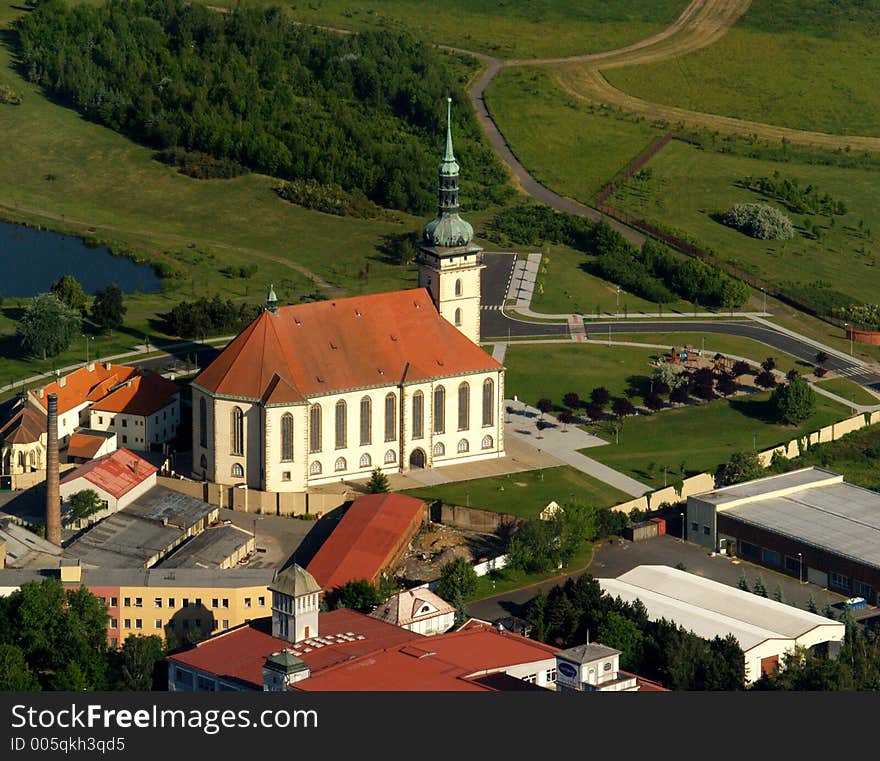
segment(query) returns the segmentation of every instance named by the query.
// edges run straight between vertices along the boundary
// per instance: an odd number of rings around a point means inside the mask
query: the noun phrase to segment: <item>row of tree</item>
[[[595,256],[594,266],[600,276],[653,303],[669,303],[681,298],[710,307],[736,308],[745,304],[750,296],[750,290],[746,284],[732,278],[717,267],[697,259],[677,256],[660,244],[648,240],[639,250],[603,221],[598,223],[540,205],[519,205],[497,213],[487,228],[489,237],[503,235],[515,243],[534,246],[546,242],[563,244]]]
[[[197,338],[224,333],[238,333],[259,314],[260,307],[254,304],[236,303],[230,299],[223,300],[218,293],[211,298],[203,297],[193,301],[180,302],[164,317],[168,334],[189,338]]]
[[[310,179],[359,191],[382,206],[423,214],[436,204],[436,176],[433,171],[442,140],[447,95],[453,96],[457,154],[468,169],[463,191],[469,200],[497,201],[512,192],[500,165],[482,135],[461,86],[440,53],[408,34],[383,31],[343,35],[291,23],[285,9],[234,7],[223,14],[188,0],[110,0],[99,6],[45,0],[16,24],[21,62],[30,79],[89,118],[160,150],[181,147],[286,179]],[[202,172],[206,162],[186,159],[184,164]]]

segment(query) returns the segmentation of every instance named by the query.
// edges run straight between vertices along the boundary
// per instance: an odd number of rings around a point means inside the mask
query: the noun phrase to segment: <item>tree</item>
[[[567,426],[573,422],[574,416],[570,409],[565,409],[559,412],[557,417],[560,423],[562,423],[563,427],[562,431],[564,432],[567,430]]]
[[[538,399],[537,408],[543,415],[548,413],[553,409],[553,404],[551,400],[546,398]]]
[[[814,374],[817,378],[821,378],[825,376],[828,372],[826,368],[822,366],[817,366],[814,370]]]
[[[345,608],[368,614],[384,601],[380,599],[377,588],[365,579],[351,580],[333,592],[332,599],[333,606],[338,609]]]
[[[770,402],[778,420],[791,425],[797,425],[812,416],[815,411],[816,405],[815,393],[808,383],[801,377],[797,377],[787,384],[776,388],[771,396]]]
[[[644,644],[644,635],[636,623],[629,618],[616,611],[611,610],[604,618],[599,629],[597,641],[608,647],[614,648],[622,651],[621,662],[621,668],[636,668],[641,661]]]
[[[655,386],[663,387],[670,389],[677,387],[685,380],[677,369],[671,364],[667,362],[663,362],[655,367],[652,373],[652,380]]]
[[[84,315],[86,311],[87,299],[86,295],[81,285],[74,276],[67,274],[55,280],[50,287],[50,292],[54,294],[66,305],[80,314]]]
[[[670,393],[670,402],[674,403],[683,404],[687,403],[690,398],[688,384],[684,383],[675,387],[674,387]]]
[[[647,408],[653,411],[661,410],[664,405],[662,397],[657,392],[653,392],[644,397],[644,403]]]
[[[117,329],[122,325],[127,309],[124,305],[122,290],[115,284],[111,284],[105,288],[97,290],[92,304],[91,317],[101,330],[110,330]]]
[[[563,403],[569,408],[573,410],[581,406],[581,401],[579,395],[575,392],[569,392],[565,394],[563,399]]]
[[[13,644],[0,644],[0,691],[35,691],[40,689],[39,683],[29,667],[22,650]]]
[[[586,412],[588,417],[592,420],[598,420],[604,418],[604,406],[592,400],[587,406]]]
[[[165,655],[165,646],[160,636],[129,635],[125,640],[122,646],[112,657],[116,674],[114,689],[126,691],[148,691],[163,687],[157,681],[157,668],[162,662]]]
[[[815,614],[818,613],[818,609],[814,599],[812,595],[810,595],[807,601],[806,605],[806,609],[810,612]]]
[[[70,502],[72,515],[77,519],[84,519],[101,510],[104,506],[97,491],[90,489],[85,489],[71,495]]]
[[[739,377],[746,374],[750,371],[751,367],[748,363],[742,360],[737,360],[732,364],[731,372],[734,377]]]
[[[606,388],[602,386],[592,389],[590,396],[591,402],[602,406],[603,408],[610,401],[611,397],[610,391]]]
[[[834,620],[837,620],[837,617],[830,603],[826,603],[822,611],[822,615],[827,618]]]
[[[372,494],[379,493],[386,493],[390,491],[390,486],[388,478],[379,467],[375,467],[371,473],[371,476],[366,486],[368,492]]]
[[[630,400],[623,397],[618,397],[613,400],[612,407],[612,413],[620,419],[626,416],[633,414],[635,410],[634,406]]]
[[[768,357],[762,361],[761,366],[763,370],[769,373],[776,369],[777,365],[776,361],[774,357]]]
[[[783,596],[782,591],[779,585],[776,585],[773,594],[773,599],[778,602],[783,602]]]
[[[77,312],[64,304],[56,295],[47,293],[34,297],[22,317],[16,331],[20,348],[25,355],[45,359],[56,356],[67,349],[81,330],[81,317]]]
[[[800,378],[800,372],[796,368],[792,368],[786,372],[786,379],[789,383],[796,378]]]
[[[753,593],[759,596],[766,598],[767,596],[767,592],[766,587],[763,580],[761,576],[758,576],[755,581],[752,590]]]
[[[735,393],[737,389],[737,385],[732,375],[725,373],[719,379],[716,384],[716,387],[718,391],[722,396],[727,397]]]
[[[755,384],[762,388],[768,389],[777,386],[777,382],[775,377],[772,372],[763,369],[755,378]]]
[[[458,598],[465,599],[471,596],[476,592],[478,577],[472,565],[463,557],[457,557],[442,567],[440,579],[436,592],[443,600],[452,601]]]
[[[744,482],[759,478],[764,474],[764,469],[756,453],[739,451],[732,454],[727,462],[720,466],[716,474],[716,479],[721,487]]]
[[[816,359],[816,364],[821,366],[828,362],[830,358],[828,354],[824,351],[820,351],[816,354],[815,361]]]
[[[737,583],[737,587],[741,590],[746,591],[750,591],[745,573],[741,570],[741,574]]]

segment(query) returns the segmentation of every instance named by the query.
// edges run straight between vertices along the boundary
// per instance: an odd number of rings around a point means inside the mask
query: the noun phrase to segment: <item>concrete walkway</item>
[[[510,423],[506,425],[505,432],[508,439],[515,438],[526,441],[540,451],[544,451],[561,461],[590,476],[610,485],[627,494],[637,497],[649,492],[652,488],[582,454],[577,450],[608,445],[606,441],[583,430],[575,425],[565,427],[555,418],[548,414],[543,415],[544,422],[549,426],[540,431],[536,424],[542,417],[540,411],[522,402],[505,400],[505,405],[511,407]]]
[[[509,286],[507,298],[516,300],[514,308],[518,310],[526,310],[530,312],[530,306],[541,263],[542,253],[532,253],[525,257],[517,256]],[[547,315],[548,318],[552,318],[556,315]]]

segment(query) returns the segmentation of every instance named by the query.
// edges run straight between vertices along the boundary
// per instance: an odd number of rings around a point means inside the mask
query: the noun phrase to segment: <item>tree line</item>
[[[178,302],[165,317],[168,334],[188,338],[199,338],[224,333],[238,333],[260,313],[260,307],[254,304],[242,303],[237,304],[230,299],[223,300],[218,293],[211,298],[203,297],[193,301]]]
[[[160,150],[181,147],[285,179],[310,179],[359,191],[379,205],[423,214],[436,204],[435,168],[442,141],[446,96],[453,96],[457,153],[467,169],[463,193],[469,200],[496,201],[511,192],[501,167],[484,140],[461,87],[440,53],[406,33],[381,32],[340,35],[291,23],[283,8],[235,8],[224,14],[184,0],[109,0],[101,6],[69,5],[63,0],[46,0],[16,23],[21,64],[29,79],[88,118]]]
[[[593,265],[598,275],[619,285],[629,292],[654,303],[669,303],[681,298],[709,307],[738,308],[748,301],[750,290],[746,284],[731,277],[718,268],[698,259],[676,256],[668,248],[649,240],[640,248],[635,247],[603,221],[598,223],[541,205],[521,205],[500,211],[490,223],[488,232],[490,240],[504,234],[512,243],[535,246],[547,242],[562,244],[595,256]]]

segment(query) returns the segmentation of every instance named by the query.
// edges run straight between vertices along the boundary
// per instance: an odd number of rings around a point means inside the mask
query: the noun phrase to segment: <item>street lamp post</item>
[[[845,333],[847,333],[849,337],[850,341],[850,355],[853,356],[853,331],[848,330],[848,322],[845,322],[844,325],[845,329]]]
[[[799,562],[799,583],[803,584],[803,557],[801,552],[798,552]]]
[[[686,524],[685,522],[686,518],[685,513],[683,510],[681,513],[681,541],[684,542],[685,540],[685,532]]]
[[[766,314],[767,309],[766,304],[766,290],[762,286],[761,290],[763,295],[763,312]]]
[[[89,344],[90,341],[94,341],[94,336],[86,336],[85,334],[81,334],[85,340],[86,352],[86,364],[89,364],[90,359]]]
[[[619,285],[616,288],[616,294],[617,298],[616,307],[616,314],[619,319],[619,317],[620,308],[619,304],[621,289]]]

